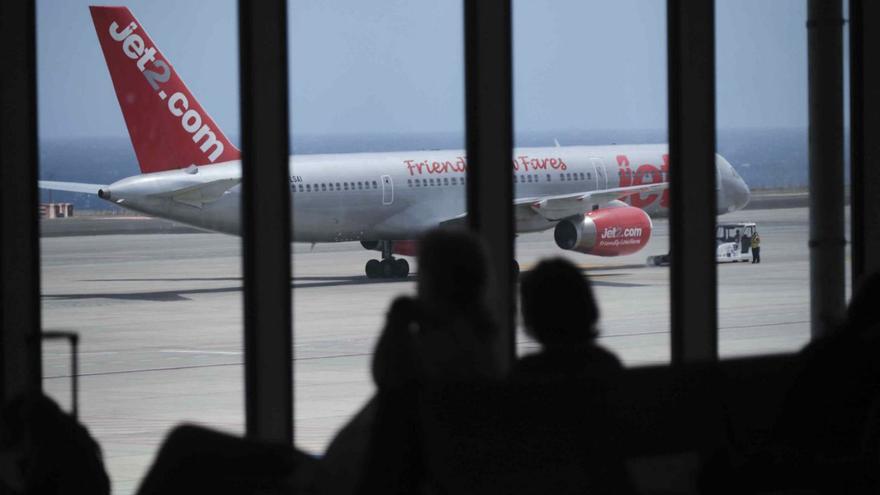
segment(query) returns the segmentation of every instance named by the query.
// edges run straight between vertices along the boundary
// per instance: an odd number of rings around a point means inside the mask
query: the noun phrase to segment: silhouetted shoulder
[[[515,363],[512,374],[512,379],[519,381],[546,380],[564,380],[573,379],[577,380],[592,379],[602,380],[615,377],[622,373],[623,367],[619,359],[612,353],[597,345],[585,345],[573,348],[548,350],[525,356]]]

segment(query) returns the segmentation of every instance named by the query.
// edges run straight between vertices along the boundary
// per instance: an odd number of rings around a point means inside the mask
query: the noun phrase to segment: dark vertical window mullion
[[[851,179],[851,201],[852,283],[856,285],[864,275],[880,270],[880,189],[880,174],[870,172],[872,163],[875,171],[880,163],[880,58],[880,49],[880,33],[875,29],[865,29],[866,26],[877,25],[880,20],[880,4],[872,0],[849,0],[850,39]]]
[[[845,248],[843,166],[843,34],[842,4],[840,0],[809,0],[807,25],[808,39],[808,82],[809,116],[810,249],[811,331],[814,338],[829,331],[839,323],[845,308]]]
[[[0,40],[4,48],[2,57],[4,73],[0,81],[0,228],[3,238],[0,248],[0,388],[0,398],[3,402],[21,393],[41,390],[40,309],[38,196],[37,191],[38,163],[36,86],[35,3],[31,0],[4,0],[0,5]]]
[[[716,210],[716,173],[715,146],[716,140],[715,83],[714,0],[667,0],[669,134],[670,174],[671,332],[671,359],[673,364],[718,360],[716,249],[714,234]]]
[[[515,230],[513,216],[512,150],[513,144],[511,8],[510,0],[464,0],[465,51],[466,144],[468,161],[467,180],[467,202],[469,226],[485,240],[490,253],[489,259],[491,278],[489,302],[503,334],[499,349],[503,362],[510,362],[515,355],[515,309],[513,263]]]
[[[242,139],[242,219],[244,290],[245,413],[247,435],[257,439],[290,443],[293,439],[293,418],[291,276],[290,248],[291,220],[288,172],[289,148],[286,13],[286,0],[241,1],[239,3]]]

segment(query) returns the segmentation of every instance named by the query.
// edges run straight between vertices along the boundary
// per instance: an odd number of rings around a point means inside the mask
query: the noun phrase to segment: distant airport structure
[[[71,203],[41,203],[38,208],[39,216],[42,219],[64,218],[73,217],[74,211],[74,205]]]

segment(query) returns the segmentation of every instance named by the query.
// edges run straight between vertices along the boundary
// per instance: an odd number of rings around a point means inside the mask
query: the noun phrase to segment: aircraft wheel
[[[367,277],[371,279],[378,278],[382,276],[382,270],[381,263],[375,259],[371,259],[366,263],[365,268],[365,272]]]
[[[390,278],[394,277],[395,273],[395,269],[394,260],[390,259],[385,259],[380,262],[380,268],[381,278]]]
[[[393,261],[394,276],[397,278],[405,278],[409,275],[410,267],[408,261],[402,258],[400,258]]]

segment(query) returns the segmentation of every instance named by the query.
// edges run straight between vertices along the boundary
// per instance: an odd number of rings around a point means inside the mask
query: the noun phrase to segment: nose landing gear
[[[387,241],[381,241],[382,253],[382,260],[372,259],[367,262],[365,266],[365,273],[368,278],[373,279],[383,278],[388,279],[397,278],[401,279],[405,278],[409,275],[410,269],[408,261],[402,258],[394,258],[391,248],[391,242]]]

